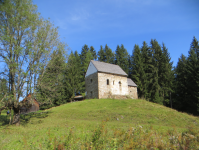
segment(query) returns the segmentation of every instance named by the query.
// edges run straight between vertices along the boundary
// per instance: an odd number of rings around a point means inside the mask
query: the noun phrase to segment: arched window
[[[121,86],[121,81],[119,81],[119,85]]]
[[[107,85],[109,85],[109,79],[107,79]]]
[[[120,91],[122,91],[122,87],[121,84],[122,84],[120,80],[119,82],[119,87]]]

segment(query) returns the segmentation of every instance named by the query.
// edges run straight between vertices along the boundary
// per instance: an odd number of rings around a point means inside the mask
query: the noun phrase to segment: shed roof
[[[31,94],[28,94],[28,96],[24,98],[21,102],[23,102],[30,101],[32,96]],[[37,105],[39,106],[39,104],[35,98],[33,98],[33,102]]]
[[[132,86],[137,87],[137,85],[129,78],[127,78],[127,80],[128,86]]]
[[[103,62],[91,60],[91,61],[96,68],[98,72],[101,72],[115,74],[125,76],[127,76],[127,74],[122,70],[120,66],[113,64]]]

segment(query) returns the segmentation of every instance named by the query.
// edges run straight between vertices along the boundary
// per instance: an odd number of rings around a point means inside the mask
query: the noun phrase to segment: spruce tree
[[[96,50],[95,50],[93,46],[91,46],[90,49],[93,59],[96,60],[97,58]]]
[[[187,58],[183,55],[181,57],[178,62],[177,66],[175,69],[175,108],[181,111],[184,111],[192,114],[197,115],[199,114],[199,57],[198,59],[199,45],[197,39],[194,37],[190,47],[189,54]]]
[[[188,90],[187,88],[188,96],[188,106],[189,110],[188,111],[194,114],[199,114],[199,62],[198,64],[199,59],[198,54],[199,50],[199,46],[198,42],[195,37],[194,37],[193,41],[192,41],[190,49],[188,58],[187,59],[187,84]]]
[[[128,75],[129,73],[129,55],[126,49],[125,49],[123,44],[122,43],[121,47],[118,45],[115,52],[115,63],[121,67]]]
[[[85,44],[82,48],[80,56],[81,62],[81,66],[82,64],[83,69],[87,67],[84,66],[84,62],[86,58],[87,52],[88,54],[89,49],[88,45]],[[84,72],[86,71],[84,70],[83,70]]]
[[[188,94],[187,91],[188,93],[187,87],[188,89],[187,84],[187,58],[182,54],[180,58],[178,60],[177,67],[176,65],[175,72],[175,89],[174,87],[175,94],[174,99],[175,97],[175,103],[174,107],[179,110],[182,111],[187,111]]]
[[[100,61],[105,62],[106,58],[105,60],[105,53],[102,45],[101,44],[100,49],[98,52],[98,61]]]
[[[113,64],[115,63],[114,57],[114,53],[112,51],[108,46],[106,43],[105,47],[104,49],[102,45],[100,46],[100,50],[98,52],[98,61],[100,61]]]
[[[149,87],[150,83],[150,80],[152,76],[151,77],[152,70],[152,66],[151,68],[152,62],[152,57],[151,53],[152,54],[146,42],[144,41],[142,46],[141,49],[141,53],[143,64],[144,72],[142,80],[143,91],[141,92],[143,93],[142,98],[145,98],[147,100],[149,99],[150,95],[149,96],[150,91],[148,87]]]
[[[166,47],[164,43],[163,42],[162,49],[162,56],[161,63],[160,74],[160,78],[159,82],[160,80],[161,91],[161,95],[163,98],[163,102],[165,105],[169,103],[170,93],[173,93],[173,89],[174,75],[173,67],[171,66],[173,66],[173,62],[171,62],[171,58],[169,52],[168,54],[168,49]]]
[[[113,64],[115,63],[114,57],[114,53],[112,51],[108,46],[106,43],[104,50],[105,56],[105,62]]]
[[[144,67],[142,58],[141,53],[141,51],[138,45],[135,45],[133,50],[132,61],[132,70],[131,79],[137,84],[138,88],[138,97],[144,98],[143,93],[143,83],[142,85],[143,77],[144,77],[143,74],[145,74],[144,71]]]
[[[76,94],[81,92],[84,85],[83,79],[81,78],[83,78],[83,74],[80,63],[81,61],[79,56],[77,52],[76,50],[74,54],[73,55],[72,51],[69,57],[66,69],[66,76],[65,81],[67,86],[66,91],[70,99],[71,102]]]
[[[152,39],[150,43],[151,43],[151,47],[150,48],[152,51],[153,58],[152,61],[153,67],[152,71],[151,86],[151,92],[150,90],[151,96],[151,100],[156,103],[162,104],[163,102],[162,96],[161,98],[160,95],[160,90],[161,92],[160,85],[160,75],[161,77],[160,73],[161,63],[162,55],[162,51],[160,46],[157,41]]]
[[[43,74],[41,73],[38,79],[37,92],[37,98],[40,99],[40,102],[46,101],[47,100],[53,104],[55,105],[59,105],[65,103],[67,98],[65,94],[65,93],[64,89],[66,85],[64,83],[64,72],[66,68],[66,64],[65,62],[66,60],[64,54],[61,50],[57,50],[56,52],[55,50],[51,56],[51,59],[48,64]]]

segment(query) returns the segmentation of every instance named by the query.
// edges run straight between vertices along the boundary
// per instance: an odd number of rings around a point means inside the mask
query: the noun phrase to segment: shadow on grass
[[[26,114],[21,114],[20,117],[20,125],[25,126],[29,123],[33,124],[33,122],[30,121],[33,120],[34,120],[34,125],[35,124],[37,124],[42,123],[44,118],[48,117],[48,115],[52,112],[48,111],[50,112],[42,112],[36,113],[38,112],[33,112]]]
[[[26,114],[20,114],[20,125],[25,126],[33,119],[35,120],[34,123],[42,123],[44,118],[48,117],[48,116],[51,112],[49,111],[47,112],[33,112]],[[0,115],[0,126],[5,126],[9,125],[10,117],[11,116],[4,115]],[[13,115],[12,118],[13,120]]]
[[[0,126],[4,126],[9,124],[10,118],[10,116],[4,115],[0,115]]]

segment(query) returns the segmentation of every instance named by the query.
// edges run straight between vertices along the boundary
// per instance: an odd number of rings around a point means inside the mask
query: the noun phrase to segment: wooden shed
[[[39,104],[35,98],[32,99],[32,97],[30,93],[27,97],[22,100],[22,103],[24,103],[20,110],[20,111],[22,114],[26,113],[35,112],[39,110]]]

